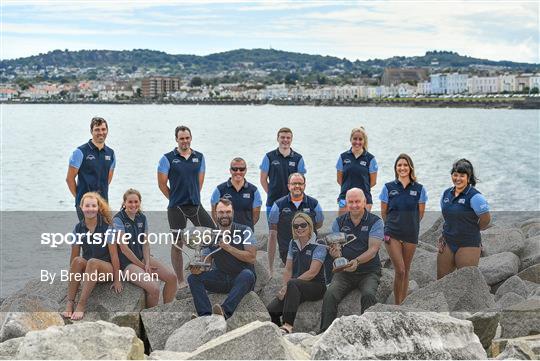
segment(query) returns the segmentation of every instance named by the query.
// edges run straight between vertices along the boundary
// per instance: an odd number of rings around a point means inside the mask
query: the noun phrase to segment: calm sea
[[[294,131],[293,148],[304,156],[308,172],[306,192],[319,200],[324,210],[335,210],[339,188],[335,180],[335,166],[338,155],[349,147],[349,134],[352,127],[365,126],[369,136],[369,151],[375,155],[379,165],[378,182],[374,189],[375,209],[379,209],[378,196],[382,185],[393,178],[393,162],[400,152],[408,153],[414,160],[419,181],[427,188],[429,196],[428,210],[438,210],[441,192],[451,185],[449,171],[453,160],[464,157],[472,161],[481,181],[476,187],[486,196],[493,210],[517,210],[538,211],[540,207],[540,114],[539,110],[378,108],[286,106],[106,105],[1,105],[1,193],[2,227],[1,298],[20,286],[28,279],[38,277],[40,267],[66,268],[69,249],[44,250],[39,245],[39,240],[19,232],[38,222],[41,230],[48,225],[47,217],[10,211],[48,211],[73,211],[73,199],[65,183],[69,156],[75,148],[90,139],[89,122],[94,115],[104,117],[110,122],[107,144],[116,151],[117,165],[109,193],[110,205],[116,209],[120,206],[122,193],[129,187],[138,188],[143,194],[143,206],[146,211],[162,211],[168,203],[157,188],[156,167],[161,156],[175,147],[174,128],[181,124],[189,126],[193,134],[192,148],[204,153],[206,160],[206,177],[201,197],[206,208],[215,185],[227,180],[229,160],[238,155],[248,162],[247,179],[258,186],[259,171],[258,167],[265,153],[276,146],[276,130],[286,125]],[[40,257],[40,262],[29,261],[35,256]],[[19,215],[17,221],[9,221],[15,214]],[[49,231],[65,232],[70,230],[61,229]],[[167,252],[163,250],[164,259],[168,259]],[[18,230],[18,237],[11,235]],[[24,218],[24,226],[18,223]]]

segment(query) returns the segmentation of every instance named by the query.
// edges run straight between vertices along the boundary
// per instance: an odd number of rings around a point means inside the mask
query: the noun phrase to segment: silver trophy
[[[193,227],[189,227],[183,230],[171,229],[171,232],[180,232],[180,238],[183,244],[184,244],[195,252],[192,256],[174,242],[173,245],[179,249],[188,257],[189,261],[188,267],[200,267],[204,270],[210,269],[211,263],[207,261],[209,257],[222,249],[220,248],[216,249],[205,256],[202,253],[202,248],[219,245],[212,228],[207,227],[197,226]]]
[[[357,238],[353,235],[347,235],[341,232],[335,233],[330,233],[323,236],[317,240],[317,243],[325,246],[329,248],[334,245],[338,245],[342,248],[349,243],[353,242]],[[350,266],[350,262],[345,257],[341,256],[334,259],[333,264],[333,268],[332,272],[334,273],[343,271],[346,268]]]

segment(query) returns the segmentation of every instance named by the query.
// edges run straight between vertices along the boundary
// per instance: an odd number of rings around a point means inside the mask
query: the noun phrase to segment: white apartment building
[[[447,90],[447,78],[445,74],[432,74],[430,76],[431,90],[431,94],[446,94]]]
[[[475,76],[468,79],[467,82],[468,94],[478,94],[499,93],[499,77],[481,77]]]
[[[533,88],[536,88],[540,90],[540,73],[537,73],[535,74],[529,78],[529,87],[532,91]]]
[[[468,74],[451,73],[453,74],[446,74],[446,94],[459,94],[463,93],[467,91],[467,84]]]
[[[416,93],[419,94],[426,95],[431,94],[431,82],[427,81],[423,81],[425,82],[420,82],[417,84],[417,88]]]
[[[507,74],[501,75],[499,77],[499,89],[502,93],[504,91],[511,92],[515,92],[516,90],[516,76],[515,74],[511,74],[505,73]]]

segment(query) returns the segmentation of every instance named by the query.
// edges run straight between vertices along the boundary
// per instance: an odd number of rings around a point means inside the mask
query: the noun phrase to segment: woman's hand
[[[154,267],[149,264],[145,264],[145,265],[144,269],[146,273],[151,274],[159,268],[155,267]]]
[[[437,244],[438,250],[439,253],[443,253],[445,248],[446,244],[445,240],[444,235],[440,234],[442,235],[438,238]]]
[[[123,286],[120,280],[114,280],[110,288],[116,293],[121,293],[123,289]]]
[[[284,298],[287,290],[287,286],[285,285],[278,291],[277,296],[277,297],[281,302]]]

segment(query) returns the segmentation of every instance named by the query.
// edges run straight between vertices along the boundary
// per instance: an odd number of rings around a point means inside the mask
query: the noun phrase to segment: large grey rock
[[[481,232],[483,251],[483,255],[488,256],[505,252],[511,252],[519,256],[524,247],[524,236],[520,229],[516,228],[505,228],[497,226],[493,226]]]
[[[140,323],[140,317],[139,312],[143,310],[145,306],[145,293],[143,289],[130,283],[124,282],[122,293],[116,293],[110,289],[111,283],[107,283],[97,284],[88,301],[85,314],[83,321],[98,321],[100,320],[110,322],[122,327],[129,327],[136,331],[137,336],[141,336]],[[70,319],[65,321],[69,323]]]
[[[508,292],[503,295],[496,303],[496,308],[501,310],[505,308],[507,308],[515,304],[517,304],[525,300],[525,298],[513,292]]]
[[[258,251],[265,251],[267,250],[268,240],[268,234],[266,233],[264,234],[256,234],[256,237],[257,241],[256,246]]]
[[[507,279],[497,290],[495,294],[495,298],[496,300],[500,299],[503,295],[507,293],[512,292],[521,296],[527,298],[529,294],[529,290],[527,286],[523,280],[516,275]]]
[[[519,257],[510,252],[506,252],[480,258],[479,267],[488,285],[493,285],[506,279],[518,273],[520,262]]]
[[[518,273],[518,277],[526,281],[534,282],[535,283],[540,284],[540,263],[527,267]]]
[[[198,317],[186,323],[172,334],[167,340],[165,346],[165,351],[184,352],[188,353],[195,350],[200,346],[211,340],[220,336],[227,332],[227,323],[223,317],[215,315],[204,317]]]
[[[23,336],[18,338],[13,338],[8,340],[1,343],[0,344],[0,360],[10,360],[14,359],[17,353],[19,347],[23,340]]]
[[[185,360],[189,357],[190,353],[181,352],[177,352],[161,350],[158,350],[151,352],[147,359],[150,360]]]
[[[496,334],[497,329],[501,317],[500,313],[491,311],[482,311],[474,314],[466,319],[472,322],[475,334],[477,335],[484,349],[487,349],[490,345]]]
[[[408,306],[423,310],[432,311],[441,311],[439,307],[440,302],[435,303],[429,300],[436,298],[441,298],[441,294],[451,312],[459,311],[476,312],[490,308],[496,305],[484,278],[477,267],[465,267],[451,273],[439,280],[425,287],[418,290],[407,297],[403,302],[403,306]]]
[[[526,238],[536,237],[534,236],[540,235],[540,218],[533,218],[519,224],[518,226],[520,227]]]
[[[16,355],[16,359],[144,359],[144,344],[136,335],[133,329],[119,326],[103,321],[97,322],[83,322],[62,327],[54,326],[45,330],[29,332],[24,338],[19,347]]]
[[[322,335],[317,335],[315,336],[309,333],[303,333],[293,332],[295,333],[285,335],[284,338],[293,344],[300,347],[302,349],[309,355],[311,354],[312,348],[314,344]]]
[[[525,269],[529,267],[540,263],[540,235],[525,239],[525,245],[521,254],[521,269]]]
[[[270,274],[268,268],[267,252],[257,252],[257,258],[256,262],[254,266],[256,275],[256,283],[254,289],[255,292],[258,293],[267,285],[270,280]]]
[[[391,305],[378,305],[373,309],[378,311],[373,313],[371,308],[362,316],[348,316],[337,319],[314,345],[311,354],[311,359],[349,359],[353,360],[370,359],[487,359],[486,354],[473,330],[472,322],[459,320],[446,315],[430,312],[413,312],[409,309]]]
[[[429,228],[424,232],[420,234],[419,238],[419,242],[426,243],[432,246],[436,247],[437,245],[438,238],[441,236],[444,222],[444,218],[440,215],[433,223],[430,228]]]
[[[30,331],[40,330],[45,329],[51,326],[64,326],[64,321],[57,311],[60,306],[54,301],[37,295],[27,294],[16,298],[9,298],[2,305],[0,309],[0,342],[15,338],[21,337]]]
[[[384,302],[389,296],[393,292],[394,271],[390,269],[382,268],[381,271],[381,277],[379,285],[377,292],[377,298],[378,302]]]
[[[277,293],[282,287],[282,281],[284,270],[283,263],[282,265],[280,258],[276,256],[274,263],[274,275],[265,283],[263,288],[257,292],[263,303],[267,305],[274,299]],[[267,253],[262,251],[258,251],[257,256],[257,260],[262,266],[268,270],[268,264]]]
[[[191,320],[191,315],[196,313],[192,298],[186,298],[181,300],[176,300],[168,304],[158,306],[145,310],[140,313],[143,325],[152,350],[164,350],[165,343],[172,333],[186,323]],[[227,320],[228,331],[234,329],[256,320],[265,321],[271,320],[265,306],[254,292],[250,292],[241,301],[232,317]],[[209,297],[211,304],[222,303],[228,295],[224,294],[210,294]]]
[[[48,299],[61,305],[65,300],[67,296],[67,290],[68,282],[63,282],[56,280],[51,284],[44,282],[40,280],[32,280],[27,282],[24,287],[7,298],[4,302],[9,302],[10,299],[18,298],[30,295],[39,296],[45,299]]]
[[[281,336],[281,332],[276,325],[270,322],[264,322],[256,321],[254,322],[229,332],[222,336],[208,342],[189,355],[188,360],[203,359],[210,360],[223,359],[227,360],[231,359],[238,360],[244,359],[255,360],[265,360],[288,359],[290,360],[309,359],[309,355],[300,348],[294,345]]]
[[[506,308],[503,310],[501,319],[502,335],[503,338],[512,338],[526,336],[540,333],[540,299],[532,298]]]
[[[437,253],[433,252],[430,252],[420,248],[417,248],[414,255],[413,260],[411,264],[410,275],[410,280],[416,281],[421,288],[435,281],[436,280],[437,270],[436,259],[437,261]]]
[[[408,282],[409,283],[407,295],[408,295],[419,289],[419,287],[416,281],[412,280]],[[392,292],[388,297],[385,302],[387,304],[395,304],[394,294],[393,290]]]

